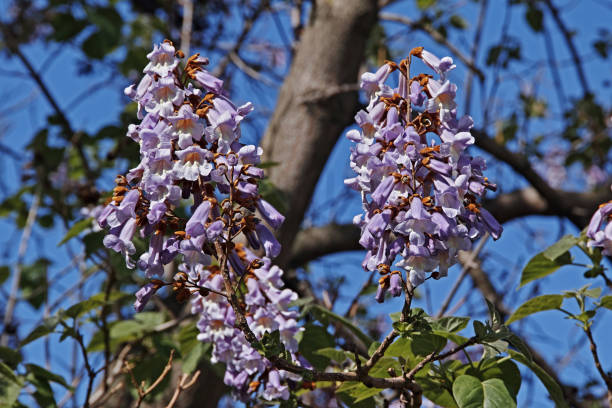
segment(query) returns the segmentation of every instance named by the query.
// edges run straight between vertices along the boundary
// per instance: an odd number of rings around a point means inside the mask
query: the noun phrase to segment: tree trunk
[[[358,107],[357,76],[364,59],[366,42],[370,32],[377,20],[377,2],[373,0],[322,0],[316,2],[310,24],[303,31],[291,69],[280,90],[277,105],[261,144],[264,150],[265,160],[280,163],[270,169],[268,177],[286,196],[288,204],[285,222],[279,232],[279,239],[284,249],[276,263],[286,268],[293,242],[310,202],[317,182],[331,151],[342,132],[352,121]]]

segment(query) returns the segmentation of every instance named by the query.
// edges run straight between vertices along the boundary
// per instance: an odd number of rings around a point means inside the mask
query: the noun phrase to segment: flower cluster
[[[411,284],[415,286],[423,282],[428,272],[435,278],[445,276],[449,267],[457,262],[457,251],[469,249],[472,242],[488,232],[495,240],[501,235],[502,228],[492,215],[479,203],[487,190],[495,190],[496,186],[483,176],[486,165],[482,158],[469,156],[465,149],[475,141],[470,132],[474,121],[468,116],[457,119],[455,97],[458,88],[445,77],[455,66],[450,56],[440,59],[420,47],[412,50],[408,58],[397,64],[388,61],[374,73],[365,73],[360,84],[370,99],[367,108],[359,112],[355,118],[360,130],[349,130],[347,138],[357,143],[351,150],[351,167],[357,175],[344,182],[361,193],[364,213],[356,216],[354,222],[361,227],[361,243],[368,251],[363,263],[364,269],[381,272],[377,301],[382,302],[387,291],[398,297],[404,288],[404,281],[401,271],[391,269],[396,259],[400,258],[396,265],[407,270]],[[418,57],[438,75],[439,80],[425,74],[410,77],[410,65],[412,57]],[[385,83],[393,71],[399,71],[399,80],[394,88]]]
[[[204,297],[199,292],[193,300],[192,311],[200,316],[198,324],[199,334],[197,339],[214,344],[211,363],[224,362],[226,366],[224,382],[238,391],[238,395],[245,398],[252,392],[261,388],[263,398],[268,400],[287,399],[289,395],[289,387],[281,382],[300,380],[284,370],[276,370],[260,353],[253,349],[239,329],[234,327],[235,314],[226,298],[213,292]],[[245,275],[246,292],[244,298],[247,321],[254,334],[261,340],[265,333],[279,332],[281,341],[288,352],[298,361],[296,335],[300,330],[297,325],[298,313],[289,309],[289,303],[297,299],[297,294],[289,289],[283,289],[282,270],[272,265],[270,259],[264,257],[260,263],[251,252],[238,245],[240,258],[250,263],[259,262]],[[219,292],[223,291],[223,280],[217,267],[199,267],[191,273],[191,278],[198,281],[199,285]]]
[[[602,249],[602,254],[608,256],[612,256],[612,201],[600,205],[593,215],[587,228],[586,235],[588,239],[587,245],[590,247],[597,247]]]
[[[284,217],[259,195],[258,184],[264,174],[259,165],[262,148],[240,143],[240,123],[252,109],[251,103],[236,107],[223,93],[223,82],[204,69],[208,61],[197,54],[187,59],[182,70],[179,63],[184,56],[168,40],[152,50],[140,84],[126,88],[125,93],[137,103],[140,123],[129,126],[127,136],[139,144],[141,156],[140,164],[123,176],[118,176],[112,198],[97,218],[101,227],[110,228],[104,239],[105,246],[123,255],[129,268],[140,267],[151,280],[136,293],[135,309],[140,312],[160,287],[172,286],[179,301],[194,296],[193,312],[200,315],[200,340],[213,342],[213,359],[227,364],[226,383],[243,392],[262,392],[265,399],[288,398],[287,374],[270,368],[268,362],[251,346],[234,326],[234,311],[227,301],[231,287],[243,301],[243,311],[251,328],[259,339],[266,332],[279,331],[286,350],[296,353],[297,315],[287,307],[298,296],[290,289],[282,289],[281,270],[271,265],[270,258],[277,257],[281,248],[271,231],[282,224]],[[178,271],[170,282],[163,281],[164,266],[179,260]],[[138,256],[134,242],[137,237],[148,241],[148,250]],[[267,377],[262,387],[254,386],[253,377],[264,371]],[[241,234],[252,250],[233,242]],[[228,265],[213,266],[213,258]],[[259,260],[253,253],[265,254],[265,258]]]

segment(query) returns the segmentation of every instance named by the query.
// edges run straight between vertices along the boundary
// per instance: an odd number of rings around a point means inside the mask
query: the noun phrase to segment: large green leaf
[[[345,360],[353,358],[351,354],[342,350],[336,349],[331,347],[327,347],[316,351],[315,354],[321,355],[337,362],[338,363],[343,363]]]
[[[521,353],[513,350],[508,350],[509,355],[516,361],[530,368],[532,372],[534,372],[548,391],[551,398],[554,401],[557,408],[570,408],[566,401],[562,390],[558,383],[541,367],[536,363],[526,357]]]
[[[23,385],[23,381],[22,377],[19,377],[14,374],[12,369],[0,361],[0,407],[11,407],[16,401],[19,395]]]
[[[449,391],[444,385],[441,379],[433,377],[426,373],[415,376],[417,383],[422,387],[424,396],[435,404],[445,408],[457,408],[457,405],[453,397]]]
[[[322,327],[309,323],[304,326],[304,329],[302,340],[299,344],[299,351],[316,369],[323,369],[329,364],[329,358],[315,353],[316,351],[328,347],[332,347],[335,345],[334,338],[327,331],[324,327]]]
[[[364,333],[356,326],[351,322],[345,318],[332,312],[329,310],[321,306],[316,304],[309,305],[305,309],[340,323],[346,327],[350,330],[368,347],[374,340]]]
[[[460,408],[509,408],[516,407],[516,403],[510,394],[503,381],[498,378],[491,378],[481,382],[478,378],[468,375],[461,375],[453,382],[453,395],[457,403]]]
[[[544,257],[552,261],[554,261],[558,258],[566,253],[570,249],[580,242],[580,238],[569,234],[564,236],[558,241],[549,247],[542,253]]]
[[[506,325],[519,320],[531,314],[547,310],[557,309],[561,307],[564,297],[561,295],[542,295],[531,299],[521,305],[509,318],[506,322]]]
[[[484,360],[477,365],[466,364],[465,374],[473,376],[478,378],[482,381],[494,378],[497,378],[503,381],[511,396],[515,399],[520,389],[521,383],[521,374],[516,364],[507,358],[498,357],[490,359]]]
[[[519,287],[521,287],[530,282],[544,277],[554,272],[562,266],[571,264],[572,260],[571,256],[569,252],[565,252],[560,256],[556,257],[555,260],[551,260],[541,253],[532,258],[523,270]]]
[[[60,320],[58,316],[54,316],[44,319],[42,324],[38,326],[28,334],[25,339],[21,341],[20,346],[22,347],[31,342],[39,338],[47,335],[54,332],[55,329]]]
[[[8,347],[0,346],[0,360],[10,366],[14,367],[22,361],[22,357],[19,351]]]
[[[452,333],[458,332],[466,327],[470,320],[470,317],[446,316],[432,321],[432,329],[437,330],[446,331]]]
[[[42,367],[38,365],[34,364],[26,364],[25,366],[29,373],[31,373],[38,378],[57,383],[63,386],[67,389],[73,389],[73,387],[69,385],[66,381],[61,375],[53,373]]]
[[[401,375],[401,366],[398,360],[394,358],[387,356],[383,356],[374,366],[370,371],[370,375],[374,377],[385,378],[391,377],[388,371],[389,369],[393,369],[397,375]]]

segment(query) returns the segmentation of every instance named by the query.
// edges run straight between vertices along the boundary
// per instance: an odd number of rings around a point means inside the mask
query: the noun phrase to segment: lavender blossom
[[[223,258],[217,248],[228,249],[227,266],[232,286],[239,281],[245,283],[246,293],[242,294],[248,325],[258,338],[277,330],[285,348],[297,364],[301,364],[297,354],[298,313],[289,307],[298,295],[283,286],[281,269],[272,265],[271,258],[278,256],[281,246],[265,223],[275,230],[282,225],[285,217],[260,195],[258,182],[264,177],[264,170],[258,166],[263,151],[259,146],[241,144],[240,124],[253,108],[250,103],[238,106],[223,94],[223,82],[204,69],[209,61],[197,54],[188,59],[183,69],[179,64],[180,53],[167,40],[149,53],[143,80],[125,89],[125,94],[137,102],[139,123],[130,125],[126,136],[139,144],[141,162],[125,176],[118,176],[111,201],[96,213],[100,227],[110,229],[104,239],[105,246],[123,255],[129,269],[138,266],[151,281],[136,292],[135,310],[140,312],[160,287],[171,284],[179,299],[192,298],[192,312],[198,316],[199,340],[213,343],[212,361],[226,364],[224,380],[243,400],[251,393],[270,400],[289,398],[289,373],[273,369],[269,361],[251,346],[241,331],[235,327],[236,316],[224,293],[227,287],[218,266],[212,266],[212,257]],[[178,262],[178,271],[170,283],[150,278],[163,276],[164,266],[174,261]],[[261,248],[267,258],[258,259],[250,249],[232,241],[241,233],[254,251]],[[138,254],[133,239],[138,236],[148,241],[148,250]],[[185,85],[185,77],[191,78],[194,83]]]
[[[346,137],[357,144],[351,149],[351,167],[357,175],[344,182],[362,194],[364,213],[354,219],[361,229],[361,245],[368,249],[363,264],[366,270],[381,272],[376,300],[382,302],[387,291],[398,297],[402,292],[404,278],[415,286],[423,283],[429,274],[436,278],[446,276],[448,268],[457,262],[457,251],[469,249],[472,243],[488,232],[497,240],[503,228],[480,203],[486,191],[497,188],[482,175],[486,167],[483,159],[470,157],[465,150],[475,141],[470,132],[473,122],[469,117],[457,118],[455,97],[458,87],[446,79],[446,74],[455,67],[450,57],[439,58],[422,48],[416,48],[410,55],[420,58],[439,75],[438,79],[422,74],[409,79],[408,74],[409,59],[399,64],[387,63],[375,73],[363,74],[362,87],[370,98],[369,106],[357,114],[355,120],[360,130],[349,130]],[[384,83],[393,70],[400,70],[398,85],[393,89]],[[406,271],[406,279],[398,269],[392,271],[393,264]]]

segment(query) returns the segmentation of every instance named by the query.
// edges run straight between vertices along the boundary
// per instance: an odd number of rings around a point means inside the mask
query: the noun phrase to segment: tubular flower
[[[473,122],[469,116],[457,119],[455,98],[458,88],[445,77],[455,66],[450,57],[439,58],[419,47],[411,51],[410,56],[399,64],[388,62],[375,73],[363,74],[361,86],[370,98],[368,107],[357,114],[355,118],[359,130],[349,130],[346,138],[357,143],[351,149],[350,164],[356,176],[344,181],[347,185],[361,193],[364,212],[353,220],[362,230],[360,242],[368,251],[362,266],[367,270],[381,272],[376,300],[382,302],[387,291],[398,297],[405,287],[403,274],[398,270],[391,271],[393,265],[405,269],[410,283],[414,286],[421,284],[429,274],[435,278],[445,276],[449,267],[456,263],[458,250],[468,250],[474,241],[488,232],[495,240],[501,235],[502,227],[480,203],[487,190],[496,190],[496,186],[482,175],[487,166],[482,158],[468,155],[466,149],[475,142],[470,132]],[[419,58],[438,75],[439,79],[425,73],[410,78],[409,70],[412,57]],[[393,71],[399,71],[398,87],[392,88],[384,83]]]
[[[240,123],[252,109],[251,103],[237,106],[222,93],[223,82],[202,68],[209,62],[197,54],[187,60],[183,71],[178,63],[182,54],[167,40],[148,54],[149,63],[139,84],[127,87],[124,93],[138,103],[140,123],[129,125],[127,136],[140,145],[140,163],[124,176],[117,176],[112,198],[97,215],[99,226],[110,229],[104,240],[105,246],[123,255],[129,268],[139,267],[150,280],[136,294],[135,310],[142,311],[153,295],[163,286],[172,286],[178,300],[193,299],[192,311],[200,317],[198,339],[213,343],[213,361],[226,364],[225,384],[234,387],[241,398],[288,399],[290,386],[295,386],[295,376],[284,371],[274,370],[268,360],[252,347],[240,330],[234,327],[236,316],[227,299],[225,273],[243,301],[242,307],[252,332],[260,339],[266,334],[278,330],[285,349],[300,365],[297,353],[298,314],[288,306],[298,295],[282,286],[281,271],[269,258],[279,255],[280,245],[270,230],[280,227],[285,218],[260,196],[258,184],[264,174],[259,166],[262,148],[240,143]],[[170,283],[153,277],[163,275],[164,266],[178,260],[178,271]],[[249,249],[232,241],[241,233],[254,251],[259,249],[267,258],[260,259]],[[133,241],[136,236],[148,241],[148,249],[139,255]],[[227,271],[211,265],[212,257],[227,259]]]
[[[588,239],[587,246],[592,247],[601,248],[603,255],[612,256],[612,201],[600,205],[593,215],[587,228],[586,235]]]

